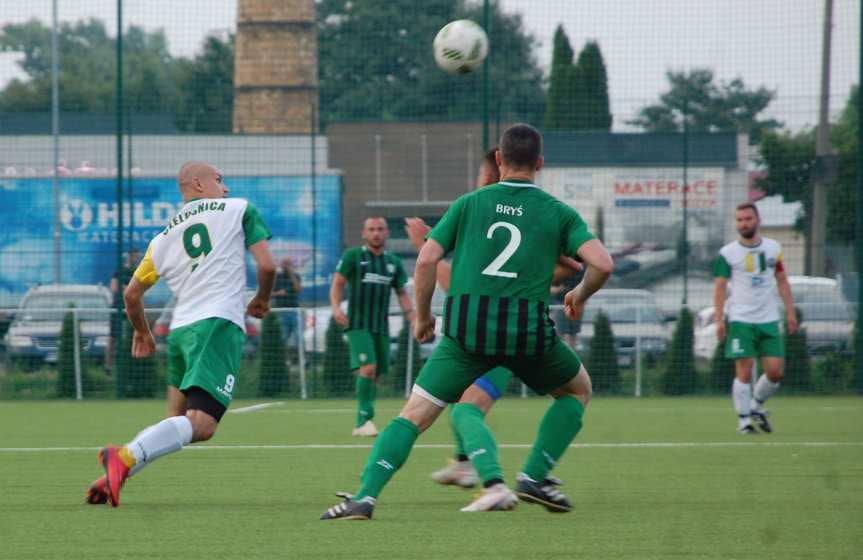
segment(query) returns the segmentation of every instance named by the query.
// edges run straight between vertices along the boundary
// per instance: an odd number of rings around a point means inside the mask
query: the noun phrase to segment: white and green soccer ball
[[[477,24],[470,20],[455,20],[444,26],[437,34],[433,42],[433,50],[436,63],[441,69],[450,74],[463,74],[472,72],[481,66],[488,53],[489,43],[485,31]]]

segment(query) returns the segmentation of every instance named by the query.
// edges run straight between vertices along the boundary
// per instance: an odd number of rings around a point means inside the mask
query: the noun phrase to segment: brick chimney
[[[237,133],[256,134],[276,134],[307,133],[311,132],[313,109],[318,103],[318,58],[314,0],[238,0],[234,83],[235,87],[233,131]]]

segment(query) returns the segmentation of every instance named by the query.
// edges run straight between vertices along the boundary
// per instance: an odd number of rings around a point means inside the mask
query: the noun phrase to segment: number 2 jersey
[[[254,206],[244,199],[236,198],[224,199],[198,199],[190,201],[172,218],[165,229],[150,242],[146,254],[133,275],[143,284],[151,285],[164,278],[176,300],[170,328],[175,329],[207,318],[222,318],[232,321],[245,331],[245,321],[246,257],[245,250],[249,246],[271,237],[270,232]]]
[[[783,270],[783,257],[781,245],[773,239],[762,237],[760,243],[754,246],[748,246],[736,241],[723,246],[714,265],[714,275],[718,277],[730,278],[730,295],[726,303],[728,321],[752,323],[767,323],[779,320],[775,274]]]
[[[507,180],[466,194],[453,203],[428,237],[439,243],[446,252],[454,250],[450,290],[445,302],[443,332],[470,352],[491,356],[532,356],[542,354],[553,346],[556,337],[553,322],[549,319],[547,302],[554,268],[560,255],[574,256],[583,243],[593,238],[582,218],[574,209],[527,181]]]

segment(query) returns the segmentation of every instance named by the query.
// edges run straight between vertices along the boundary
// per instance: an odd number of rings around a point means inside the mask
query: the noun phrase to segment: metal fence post
[[[301,397],[302,400],[306,400],[308,397],[306,375],[306,368],[304,342],[302,333],[305,323],[304,310],[299,308],[296,310],[298,325],[295,331],[296,335],[298,359],[298,363],[300,371]]]
[[[641,347],[641,318],[640,307],[636,305],[636,323],[637,327],[635,345],[635,397],[642,397],[642,370]]]
[[[412,385],[412,368],[414,352],[414,339],[410,332],[407,338],[408,339],[405,378],[405,398],[409,398]]]
[[[73,333],[75,378],[76,400],[83,400],[82,377],[81,359],[80,352],[80,334],[77,309],[73,308],[72,310],[73,318]]]

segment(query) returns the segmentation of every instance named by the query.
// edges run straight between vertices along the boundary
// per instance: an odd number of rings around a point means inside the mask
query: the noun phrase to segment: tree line
[[[420,12],[412,0],[321,0],[316,4],[319,57],[320,121],[323,128],[333,122],[349,120],[474,121],[482,117],[482,73],[453,77],[435,69],[429,41],[443,24],[458,17],[482,21],[481,6],[461,0],[426,0]],[[548,130],[610,131],[612,122],[606,65],[598,42],[587,40],[577,56],[562,25],[554,33],[550,73],[546,80],[535,57],[539,40],[526,30],[520,15],[503,12],[498,3],[491,3],[490,40],[494,46],[488,60],[491,89],[491,118],[499,122],[517,120],[540,123]],[[758,148],[760,166],[766,171],[758,186],[768,194],[782,194],[786,201],[801,201],[805,210],[799,225],[804,230],[811,212],[811,186],[816,166],[813,129],[790,132],[778,121],[763,115],[777,93],[764,87],[750,88],[739,78],[720,82],[709,68],[696,68],[686,71],[668,70],[668,89],[625,123],[648,132],[680,132],[685,121],[690,132],[744,131]],[[194,57],[173,56],[164,32],[130,25],[124,35],[125,109],[132,113],[167,113],[173,115],[176,128],[182,132],[231,132],[233,104],[234,34],[209,34]],[[104,22],[94,18],[60,25],[60,106],[62,112],[111,113],[115,110],[116,39],[109,35]],[[47,112],[51,102],[51,29],[45,23],[35,20],[0,27],[0,52],[17,52],[24,77],[10,80],[0,92],[0,118],[3,113]],[[858,116],[855,91],[830,134],[837,162],[828,200],[828,242],[853,243],[856,194]]]

